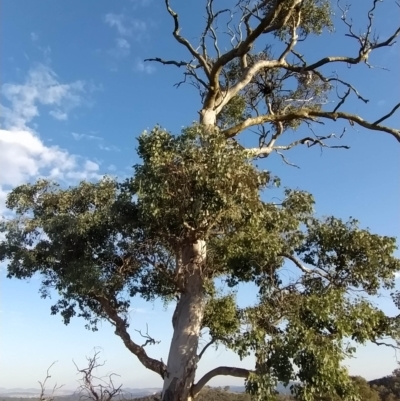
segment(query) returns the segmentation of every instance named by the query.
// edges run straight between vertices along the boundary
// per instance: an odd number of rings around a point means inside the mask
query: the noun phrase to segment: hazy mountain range
[[[40,388],[15,388],[9,389],[0,387],[0,398],[12,398],[29,399],[38,398],[40,395]],[[160,392],[162,388],[124,388],[119,398],[122,399],[127,399],[148,396]],[[69,390],[61,388],[54,393],[60,401],[74,401],[79,399],[79,395],[76,394],[74,390]],[[244,392],[245,388],[244,386],[229,386],[229,392],[241,393]],[[278,385],[277,390],[283,394],[290,394],[290,384],[286,388],[282,385]],[[45,392],[46,396],[51,394],[51,388]]]

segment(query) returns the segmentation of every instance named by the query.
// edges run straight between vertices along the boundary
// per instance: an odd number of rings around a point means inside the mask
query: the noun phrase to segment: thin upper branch
[[[203,376],[197,383],[193,385],[192,390],[192,394],[194,398],[210,380],[215,377],[223,375],[226,376],[231,376],[241,378],[248,378],[252,371],[247,369],[241,368],[232,367],[224,366],[220,366],[210,371]]]
[[[154,58],[152,58],[144,59],[145,62],[149,61],[150,62],[157,62],[166,65],[174,65],[178,67],[186,67],[194,69],[200,68],[201,66],[202,65],[195,64],[191,64],[191,62],[180,61],[172,60],[165,60],[158,57]]]
[[[377,125],[379,124],[388,118],[391,117],[400,106],[400,103],[397,104],[397,105],[393,107],[393,108],[390,112],[379,119],[373,123],[373,125]]]
[[[114,373],[112,373],[107,375],[107,381],[100,377],[97,377],[92,373],[99,368],[104,366],[106,362],[100,363],[98,361],[99,352],[97,350],[92,357],[86,357],[89,365],[85,368],[79,368],[74,360],[73,362],[78,372],[82,377],[79,381],[82,383],[78,389],[78,393],[80,394],[80,399],[95,401],[111,401],[121,393],[122,385],[116,387],[113,381],[113,376],[120,376]]]
[[[57,384],[54,385],[50,395],[47,396],[45,395],[46,391],[46,386],[47,380],[51,378],[50,371],[51,369],[57,361],[54,361],[49,367],[46,372],[46,376],[43,382],[39,381],[38,381],[40,385],[41,391],[39,397],[39,401],[52,401],[54,400],[56,391],[62,388],[64,385],[57,386]]]
[[[144,334],[139,330],[135,329],[135,331],[139,333],[141,336],[142,337],[146,339],[145,343],[142,345],[140,346],[144,348],[145,347],[148,345],[155,345],[160,343],[162,341],[158,340],[158,341],[149,335],[148,330],[148,325],[146,322],[146,333]]]
[[[257,148],[249,149],[247,150],[255,157],[267,157],[273,152],[275,152],[281,156],[285,163],[293,166],[298,167],[287,161],[284,156],[280,151],[285,151],[290,149],[299,145],[307,145],[307,147],[311,147],[317,145],[328,148],[345,149],[350,149],[349,145],[329,145],[324,142],[325,140],[338,137],[333,133],[326,136],[305,137],[301,139],[294,141],[287,145],[281,145],[273,146],[274,141],[272,139],[267,146]],[[346,130],[344,128],[343,132],[339,138],[341,138]]]
[[[170,5],[169,0],[165,0],[165,4],[168,12],[174,20],[174,26],[173,35],[176,40],[186,48],[195,59],[197,59],[203,68],[206,74],[210,79],[210,68],[208,64],[206,59],[198,52],[194,48],[187,39],[180,35],[180,31],[179,18],[178,14],[172,9]]]

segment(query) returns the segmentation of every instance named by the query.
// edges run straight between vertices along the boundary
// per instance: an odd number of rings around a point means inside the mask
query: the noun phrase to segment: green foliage
[[[242,95],[236,95],[230,100],[217,117],[217,122],[218,126],[224,129],[234,125],[243,121],[251,115],[245,111],[247,107],[245,96],[244,98]]]
[[[379,395],[381,401],[395,401],[400,400],[400,369],[395,369],[391,375],[374,380],[369,383],[375,391],[377,391]]]
[[[292,390],[297,399],[311,400],[330,395],[349,400],[358,398],[354,384],[341,364],[355,350],[344,345],[349,337],[358,343],[396,335],[399,323],[375,307],[365,295],[376,295],[381,287],[393,288],[394,273],[400,270],[400,261],[394,257],[395,239],[377,235],[359,227],[355,220],[345,221],[332,217],[318,219],[313,213],[314,199],[304,191],[285,190],[280,204],[264,202],[259,193],[273,183],[270,173],[255,168],[248,153],[234,141],[226,141],[215,131],[193,125],[176,137],[158,127],[140,136],[138,151],[143,163],[135,166],[135,175],[121,184],[107,178],[95,184],[83,182],[75,187],[62,189],[57,185],[43,180],[15,188],[8,197],[7,205],[15,214],[14,218],[0,224],[6,239],[0,243],[0,261],[8,260],[8,276],[23,279],[41,273],[43,297],[49,296],[54,289],[58,294],[58,300],[52,308],[52,314],[60,313],[67,325],[74,315],[82,316],[92,328],[108,314],[100,300],[106,299],[111,308],[124,317],[134,296],[140,296],[148,300],[159,298],[167,301],[179,295],[175,261],[185,244],[200,239],[207,241],[207,260],[201,270],[205,280],[204,296],[207,303],[201,326],[208,330],[212,340],[234,351],[242,358],[253,353],[256,357],[256,368],[247,381],[247,390],[259,399],[274,398],[275,383],[297,381]],[[234,292],[239,283],[253,282],[259,290],[257,304],[241,308],[237,305]],[[215,285],[216,278],[226,282],[233,292],[221,295]],[[295,270],[291,280],[282,274],[283,269]],[[353,297],[352,290],[357,290],[359,295]]]
[[[300,34],[304,36],[310,34],[316,34],[318,35],[322,33],[324,29],[333,30],[332,17],[333,14],[331,6],[331,1],[327,0],[306,0],[302,2],[301,11],[302,16],[300,26]],[[278,34],[280,38],[284,38],[284,34],[289,34],[289,27],[284,27]],[[284,15],[288,13],[284,11],[289,7],[293,0],[286,0],[283,7]],[[287,4],[285,8],[285,3]]]
[[[233,140],[227,141],[216,131],[206,131],[197,124],[183,131],[182,135],[176,137],[158,127],[149,133],[145,133],[139,137],[138,155],[144,160],[144,164],[135,166],[136,175],[132,182],[132,187],[138,195],[138,204],[146,229],[163,241],[177,245],[191,233],[196,233],[198,238],[208,239],[212,231],[220,231],[228,227],[234,227],[251,217],[261,206],[259,191],[266,187],[270,180],[270,173],[258,171],[252,166],[250,156]],[[206,142],[208,146],[202,146]]]
[[[209,299],[206,305],[205,313],[203,319],[203,327],[209,329],[209,332],[212,338],[218,339],[237,332],[240,328],[240,317],[238,311],[234,294],[229,294],[229,295],[218,297],[213,297]]]

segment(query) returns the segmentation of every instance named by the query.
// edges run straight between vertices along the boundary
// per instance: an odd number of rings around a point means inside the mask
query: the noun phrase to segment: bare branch
[[[241,378],[248,378],[252,371],[247,369],[241,368],[232,367],[224,366],[220,366],[210,371],[203,376],[197,383],[193,385],[192,390],[192,394],[194,398],[208,382],[214,377],[223,375],[226,376],[231,376]]]
[[[54,400],[56,391],[62,388],[65,385],[57,386],[57,383],[54,385],[50,395],[47,396],[45,395],[46,391],[46,386],[47,380],[51,378],[50,371],[51,369],[57,361],[54,361],[49,367],[46,372],[46,376],[43,382],[39,381],[38,382],[40,386],[41,390],[39,397],[39,401],[52,401]]]
[[[169,0],[165,0],[165,4],[168,12],[174,20],[174,26],[173,35],[175,39],[187,49],[194,58],[198,60],[201,65],[204,69],[204,71],[209,78],[211,73],[209,65],[207,64],[207,60],[199,53],[195,50],[188,40],[179,34],[180,31],[179,18],[178,14],[172,9],[170,5]]]
[[[397,345],[391,344],[384,342],[377,341],[375,340],[370,341],[376,345],[380,346],[384,346],[392,348],[396,350],[400,350],[400,347]]]
[[[279,67],[281,64],[281,62],[277,60],[260,60],[251,66],[245,69],[241,78],[229,89],[225,95],[223,100],[216,109],[218,114],[226,104],[239,92],[246,87],[255,75],[262,69]]]
[[[149,357],[146,352],[144,348],[135,343],[131,338],[127,330],[127,325],[126,321],[119,316],[117,312],[112,306],[111,301],[103,296],[94,296],[93,298],[100,303],[109,320],[115,327],[115,334],[119,336],[125,344],[126,348],[130,350],[139,360],[146,368],[160,375],[164,379],[166,372],[166,366],[163,362]]]
[[[148,325],[146,322],[146,334],[144,334],[139,330],[135,329],[135,331],[139,333],[143,338],[146,338],[146,340],[144,344],[140,347],[144,347],[150,344],[151,345],[155,345],[160,343],[162,341],[157,341],[149,335],[148,330]]]
[[[285,164],[286,164],[292,167],[296,167],[296,168],[300,169],[300,167],[292,163],[290,163],[282,153],[278,151],[275,152],[279,155],[280,155]]]
[[[370,130],[385,132],[391,134],[400,143],[400,130],[374,123],[369,122],[360,117],[360,116],[344,112],[321,111],[302,109],[285,114],[265,115],[249,118],[238,124],[237,125],[223,131],[226,138],[232,138],[244,130],[250,127],[266,123],[286,122],[299,119],[315,121],[315,118],[323,118],[332,120],[343,119],[348,121],[352,124],[355,123]]]
[[[276,30],[283,26],[287,25],[294,9],[300,4],[302,0],[294,0],[291,5],[290,9],[285,9],[283,18],[277,19],[277,17],[283,10],[283,2],[276,2],[274,7],[261,19],[259,24],[253,29],[246,23],[248,36],[235,47],[218,58],[214,64],[209,76],[210,82],[210,90],[204,104],[205,108],[213,106],[220,90],[219,79],[220,74],[224,66],[237,57],[241,58],[250,51],[258,37],[262,35]],[[249,83],[254,74],[262,68],[272,68],[278,66],[279,62],[275,60],[271,64],[259,65],[249,72],[247,68],[244,72],[243,77],[239,79],[238,83],[232,87],[224,98],[223,102],[218,105],[218,113],[227,102],[233,97],[245,86]],[[275,22],[279,19],[279,23]]]
[[[204,354],[205,352],[208,348],[209,347],[215,343],[216,341],[217,340],[213,339],[208,343],[206,344],[198,356],[198,360],[200,360]]]
[[[122,385],[116,387],[113,381],[113,376],[120,376],[113,373],[103,377],[96,377],[93,373],[94,370],[105,365],[105,362],[101,363],[98,362],[98,357],[99,353],[97,350],[92,357],[86,357],[88,364],[87,368],[80,369],[74,361],[73,362],[78,372],[82,377],[79,381],[82,383],[77,391],[80,395],[80,399],[96,401],[110,401],[121,393]],[[107,377],[107,382],[103,379]],[[99,383],[95,384],[97,380]]]
[[[199,65],[191,64],[191,62],[180,61],[170,60],[164,60],[158,57],[154,58],[152,58],[144,59],[145,62],[158,62],[165,65],[174,65],[178,67],[186,67],[194,69],[200,68],[201,66]]]
[[[309,65],[310,66],[298,67],[287,64],[283,67],[291,71],[297,72],[306,71],[311,71],[315,70],[320,67],[329,63],[334,63],[338,62],[347,63],[353,65],[358,64],[362,62],[367,62],[369,55],[372,51],[385,46],[391,46],[395,43],[394,39],[400,35],[400,27],[385,41],[377,43],[365,48],[361,48],[357,57],[339,56],[333,56],[325,57],[314,63]]]
[[[373,123],[371,124],[373,125],[377,125],[379,124],[388,118],[391,117],[400,106],[400,103],[398,103],[390,112]]]
[[[220,50],[218,46],[218,40],[216,32],[213,25],[218,16],[226,12],[230,13],[230,9],[225,9],[221,10],[214,14],[213,7],[213,0],[208,0],[206,7],[207,17],[207,21],[206,26],[201,37],[201,46],[203,53],[204,58],[207,59],[208,55],[207,56],[206,39],[209,33],[213,41],[213,45],[219,59],[220,56]]]

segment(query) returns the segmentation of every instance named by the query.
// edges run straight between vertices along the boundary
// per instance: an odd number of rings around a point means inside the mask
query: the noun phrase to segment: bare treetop
[[[297,45],[306,40],[310,34],[321,34],[324,29],[333,30],[331,2],[327,0],[265,0],[259,1],[241,0],[231,9],[215,9],[215,0],[206,0],[205,5],[205,24],[198,43],[192,43],[182,35],[179,15],[172,7],[169,0],[165,0],[166,8],[173,21],[173,36],[178,43],[187,49],[191,61],[175,60],[165,60],[158,57],[145,60],[184,68],[184,80],[176,86],[188,81],[198,89],[202,99],[202,108],[200,112],[200,122],[206,125],[217,125],[228,139],[247,129],[256,129],[260,139],[260,147],[254,150],[254,157],[265,157],[274,152],[281,152],[301,144],[328,146],[324,141],[334,135],[317,136],[312,128],[315,123],[323,124],[324,120],[346,120],[351,125],[388,133],[400,141],[400,130],[384,125],[385,121],[400,107],[400,102],[376,121],[369,121],[360,116],[342,110],[351,94],[364,103],[369,102],[354,86],[334,73],[328,77],[322,70],[325,65],[342,63],[349,66],[363,63],[372,68],[369,59],[371,52],[378,49],[392,46],[400,33],[400,27],[395,28],[388,37],[381,39],[374,31],[374,15],[378,10],[379,0],[373,0],[368,12],[364,33],[357,34],[349,13],[350,6],[337,3],[346,32],[345,36],[358,43],[358,51],[352,55],[327,55],[319,59],[309,60],[297,50]],[[304,122],[311,130],[311,135],[286,145],[277,146],[276,142],[287,129],[295,129]],[[221,43],[227,43],[226,36],[231,48],[223,52]],[[258,52],[263,38],[270,44]],[[332,94],[337,96],[332,102]]]

